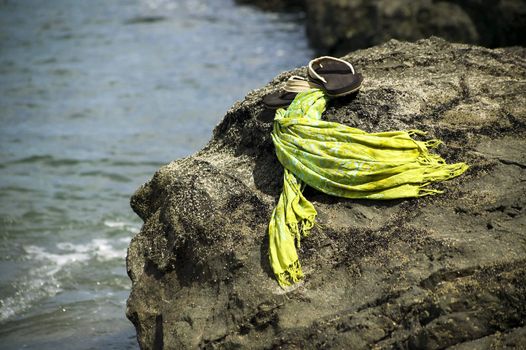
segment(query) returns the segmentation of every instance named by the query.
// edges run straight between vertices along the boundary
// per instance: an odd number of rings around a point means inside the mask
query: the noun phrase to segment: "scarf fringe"
[[[436,139],[431,139],[427,141],[425,141],[425,143],[426,147],[431,148],[433,149],[438,147],[440,145],[444,143],[440,140]]]
[[[310,235],[310,230],[314,227],[316,223],[315,219],[316,215],[313,215],[306,218],[302,219],[298,222],[290,222],[287,224],[288,228],[292,234],[293,237],[295,238],[296,248],[299,249],[301,245],[301,236],[306,237]]]
[[[428,183],[418,186],[418,197],[423,197],[423,196],[439,194],[443,193],[443,191],[429,188],[426,187],[431,184],[429,183]]]
[[[407,132],[410,137],[417,136],[426,136],[427,134],[427,132],[417,129],[409,129],[411,130],[407,130]]]
[[[284,272],[275,274],[277,280],[280,286],[284,288],[291,286],[299,281],[304,278],[304,274],[303,274],[299,260],[296,261],[289,265]]]
[[[307,236],[310,234],[310,230],[314,227],[316,223],[315,219],[316,215],[313,215],[306,218],[301,221],[302,229],[302,235],[306,237]]]
[[[422,165],[441,165],[446,164],[444,159],[440,156],[435,154],[430,153],[426,150],[422,150],[418,158],[417,157],[417,162]]]
[[[465,163],[457,163],[453,164],[450,164],[446,170],[433,177],[431,176],[428,177],[429,182],[418,186],[418,197],[424,196],[445,193],[441,190],[432,189],[426,187],[430,185],[430,184],[434,182],[448,180],[459,176],[469,169],[469,165]]]

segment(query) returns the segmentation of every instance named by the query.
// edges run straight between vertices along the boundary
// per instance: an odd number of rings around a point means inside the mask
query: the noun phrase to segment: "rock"
[[[445,1],[423,0],[419,1],[401,0],[394,1],[380,0],[369,2],[364,6],[361,0],[348,1],[341,7],[342,1],[330,0],[326,3],[310,0],[308,4],[308,32],[313,34],[309,36],[312,44],[321,50],[336,53],[344,53],[357,48],[362,48],[382,43],[391,38],[412,41],[434,35],[442,37],[450,41],[475,44],[491,47],[497,47],[526,44],[526,38],[519,33],[526,31],[526,2],[518,0],[483,2],[477,0]],[[323,9],[329,12],[324,19],[318,14]],[[330,28],[331,33],[323,33],[324,28]]]
[[[300,9],[306,12],[306,27],[309,41],[319,54],[341,55],[350,51],[380,44],[392,38],[411,41],[429,37],[431,35],[442,37],[449,41],[475,44],[491,47],[497,47],[517,45],[526,45],[526,2],[521,0],[486,1],[474,0],[444,1],[421,0],[417,1],[411,0],[324,0],[294,0],[278,1],[279,6],[274,5],[273,1],[269,2],[256,0],[238,0],[238,2],[251,3],[267,10]]]
[[[148,24],[160,22],[168,20],[168,17],[162,16],[140,16],[136,17],[133,17],[129,19],[124,22],[126,24]]]
[[[277,11],[299,11],[303,10],[305,6],[306,0],[235,0],[237,4],[248,5],[253,5],[258,7],[264,10]]]
[[[268,260],[267,224],[282,186],[282,167],[276,159],[270,136],[272,114],[262,108],[261,96],[279,87],[292,74],[306,75],[305,67],[279,75],[263,88],[250,92],[244,101],[235,104],[216,128],[209,144],[193,156],[172,162],[158,170],[151,180],[139,188],[130,201],[134,210],[145,222],[140,232],[132,239],[127,256],[128,273],[133,283],[126,314],[136,327],[138,340],[143,349],[240,348],[245,349],[393,349],[437,349],[452,346],[456,349],[486,349],[492,346],[526,346],[526,139],[526,48],[488,49],[433,38],[412,43],[394,41],[346,56],[366,77],[361,91],[357,96],[332,100],[324,118],[369,131],[419,128],[446,142],[438,151],[450,162],[464,161],[472,166],[465,175],[437,185],[445,194],[408,200],[380,201],[352,200],[330,197],[307,187],[305,194],[319,212],[319,226],[303,241],[300,256],[306,277],[303,283],[290,290],[282,291],[273,277]]]

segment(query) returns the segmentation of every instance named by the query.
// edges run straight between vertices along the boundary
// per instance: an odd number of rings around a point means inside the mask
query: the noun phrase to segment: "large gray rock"
[[[191,157],[174,161],[158,170],[151,180],[136,191],[130,204],[144,222],[141,232],[132,239],[127,255],[128,273],[133,283],[126,314],[136,327],[140,346],[145,349],[237,348],[258,349],[371,349],[445,349],[482,349],[526,346],[526,49],[520,48],[495,50],[432,39],[410,43],[394,41],[346,56],[366,77],[359,95],[332,101],[324,118],[369,131],[419,128],[446,142],[438,151],[450,162],[465,161],[472,166],[465,175],[438,185],[446,193],[418,199],[385,201],[349,200],[328,196],[308,188],[305,194],[318,210],[320,227],[301,243],[300,257],[306,274],[305,282],[290,291],[281,290],[272,275],[267,256],[267,224],[281,189],[282,169],[275,156],[270,136],[272,113],[264,112],[261,96],[279,87],[290,74],[305,74],[305,68],[281,74],[265,87],[250,93],[245,100],[233,106],[215,130],[213,138],[205,148]]]

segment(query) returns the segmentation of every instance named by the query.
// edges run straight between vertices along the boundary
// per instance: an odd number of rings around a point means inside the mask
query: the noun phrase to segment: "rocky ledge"
[[[526,48],[491,49],[451,43],[433,38],[412,43],[393,41],[346,56],[366,77],[361,91],[357,96],[333,100],[324,118],[369,131],[419,128],[446,143],[437,150],[450,162],[465,161],[472,167],[465,175],[438,185],[446,193],[417,199],[389,201],[350,200],[330,197],[307,187],[306,196],[318,209],[320,226],[302,241],[300,256],[306,275],[305,281],[292,290],[282,290],[273,277],[267,257],[267,224],[282,187],[282,171],[269,136],[273,115],[263,109],[261,96],[278,88],[292,74],[306,75],[305,67],[279,75],[265,87],[249,93],[244,101],[235,104],[216,128],[209,144],[195,155],[172,162],[158,170],[151,180],[139,188],[130,201],[135,212],[145,221],[141,231],[132,239],[127,256],[128,273],[133,283],[126,314],[135,326],[142,349],[240,348],[245,349],[443,349],[482,349],[526,346]]]

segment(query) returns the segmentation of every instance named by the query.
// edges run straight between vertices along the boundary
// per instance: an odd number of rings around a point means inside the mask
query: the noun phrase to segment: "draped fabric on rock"
[[[437,140],[419,141],[411,137],[426,134],[418,130],[370,133],[334,122],[321,121],[321,117],[326,107],[327,97],[322,90],[312,89],[298,95],[287,110],[278,108],[275,116],[273,130],[271,134],[279,161],[285,168],[283,189],[277,205],[272,214],[269,226],[269,251],[271,265],[280,285],[287,286],[299,281],[303,276],[296,249],[300,242],[301,236],[306,236],[314,224],[317,213],[314,207],[302,194],[305,184],[330,195],[349,198],[386,199],[417,197],[442,192],[429,188],[430,183],[446,180],[458,176],[467,170],[468,166],[464,163],[447,164],[439,155],[430,153],[428,149],[437,147],[441,142]]]

